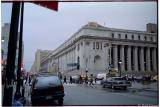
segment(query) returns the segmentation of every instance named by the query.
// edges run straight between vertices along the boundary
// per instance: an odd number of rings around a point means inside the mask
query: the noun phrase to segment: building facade
[[[40,67],[40,63],[43,58],[46,57],[51,53],[53,52],[49,50],[44,50],[38,49],[35,54],[35,60],[32,66],[30,71],[33,73],[34,73],[42,71],[42,69]],[[44,69],[44,71],[45,71],[45,70]]]
[[[5,64],[6,66],[8,51],[8,45],[9,39],[10,27],[10,23],[4,23],[4,26],[2,26],[2,31],[1,40],[2,38],[1,43],[1,51],[2,53],[1,52],[2,60]],[[19,47],[19,34],[18,32],[17,45],[16,54],[15,65],[16,70],[15,68],[16,71],[18,64],[18,53],[19,49],[18,51]],[[22,42],[22,59],[23,58],[24,53],[24,43]],[[23,66],[23,62],[22,63]],[[24,61],[22,60],[24,59],[21,60]]]
[[[72,36],[49,55],[41,60],[40,64],[41,68],[47,70],[51,68],[60,72],[65,75],[77,75],[75,74],[85,75],[86,70],[88,73],[96,75],[99,73],[104,73],[108,72],[110,68],[116,69],[122,73],[122,75],[138,75],[153,74],[157,74],[158,70],[158,50],[157,45],[158,47],[157,38],[157,25],[150,23],[146,25],[146,31],[129,30],[121,29],[110,28],[100,25],[95,22],[90,22],[84,26],[80,29]]]

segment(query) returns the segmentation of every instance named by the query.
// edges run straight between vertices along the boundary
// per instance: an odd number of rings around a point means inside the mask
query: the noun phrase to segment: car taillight
[[[61,90],[64,91],[64,87],[65,86],[61,85]]]

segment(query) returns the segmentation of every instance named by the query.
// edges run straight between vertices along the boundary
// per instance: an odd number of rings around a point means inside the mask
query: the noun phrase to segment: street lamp
[[[1,40],[3,44],[5,41],[5,37],[3,36]]]
[[[120,78],[121,76],[121,65],[122,61],[121,60],[118,62],[120,66]]]

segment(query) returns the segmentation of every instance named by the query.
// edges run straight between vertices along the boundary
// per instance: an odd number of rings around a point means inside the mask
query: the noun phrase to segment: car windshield
[[[58,77],[54,76],[43,76],[45,77],[42,76],[40,77],[38,77],[36,83],[36,87],[43,87],[52,86],[56,86],[61,85],[61,82]]]

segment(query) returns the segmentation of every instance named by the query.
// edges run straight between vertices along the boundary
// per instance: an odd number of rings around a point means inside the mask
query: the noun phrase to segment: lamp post
[[[5,42],[4,37],[3,35],[1,42],[4,43]]]
[[[121,76],[121,67],[122,61],[121,60],[118,62],[120,66],[119,72],[120,70],[120,78]]]

